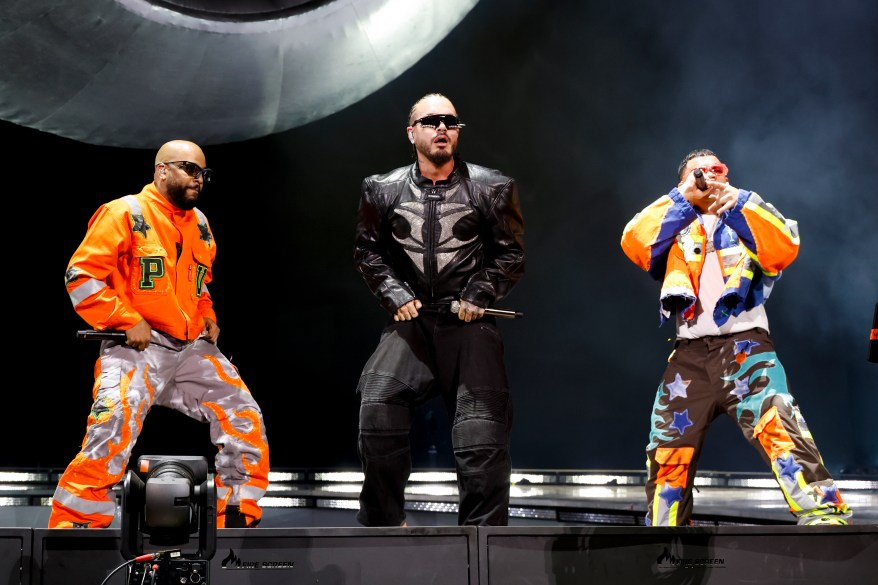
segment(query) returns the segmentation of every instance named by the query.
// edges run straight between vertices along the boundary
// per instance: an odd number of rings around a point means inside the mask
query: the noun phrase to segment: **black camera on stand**
[[[138,459],[136,470],[129,470],[124,479],[122,495],[121,542],[120,550],[124,558],[133,560],[128,569],[128,585],[180,585],[208,585],[208,564],[216,549],[216,489],[213,475],[208,472],[207,459],[199,456],[144,456]]]

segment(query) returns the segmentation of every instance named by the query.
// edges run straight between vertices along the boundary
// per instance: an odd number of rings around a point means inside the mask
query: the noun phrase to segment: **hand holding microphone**
[[[493,308],[484,308],[484,314],[490,316],[513,319],[516,318],[521,318],[525,315],[522,312],[509,309]],[[460,310],[460,302],[457,300],[453,300],[450,305],[450,312],[457,314]]]
[[[706,191],[708,188],[703,172],[700,168],[696,168],[693,173],[695,180],[695,184],[697,188],[701,191]]]

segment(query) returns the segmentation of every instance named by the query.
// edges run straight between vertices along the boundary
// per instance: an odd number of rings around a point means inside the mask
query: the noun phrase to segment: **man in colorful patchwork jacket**
[[[67,290],[76,312],[94,329],[124,331],[122,339],[103,341],[95,368],[92,406],[80,451],[62,474],[53,497],[49,528],[102,528],[111,525],[117,508],[112,488],[123,478],[129,458],[151,406],[166,406],[209,425],[211,442],[219,448],[216,457],[217,527],[248,527],[257,525],[263,514],[258,502],[268,488],[269,454],[261,410],[235,368],[217,347],[219,329],[208,288],[217,247],[205,215],[194,206],[210,176],[201,147],[191,142],[176,139],[161,146],[155,159],[154,180],[138,194],[123,197],[102,205],[90,219],[86,235],[72,257],[65,276]]]
[[[679,185],[643,209],[626,226],[620,243],[627,257],[661,283],[660,324],[675,316],[676,340],[653,405],[647,457],[647,525],[678,526],[691,524],[694,478],[708,427],[722,412],[730,417],[769,465],[798,524],[849,524],[853,515],[827,469],[794,397],[790,393],[787,378],[770,337],[765,302],[782,272],[797,256],[799,245],[798,226],[754,192],[733,187],[728,181],[728,168],[707,148],[691,151],[678,166]]]

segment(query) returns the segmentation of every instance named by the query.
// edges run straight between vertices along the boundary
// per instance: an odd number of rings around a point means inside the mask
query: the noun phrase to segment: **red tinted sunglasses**
[[[728,167],[724,164],[715,165],[702,167],[695,167],[701,169],[705,173],[711,173],[717,176],[725,176],[728,172]],[[694,168],[689,172],[694,172],[695,168]]]

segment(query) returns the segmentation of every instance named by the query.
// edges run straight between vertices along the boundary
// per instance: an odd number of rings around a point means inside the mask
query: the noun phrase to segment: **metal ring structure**
[[[479,0],[186,0],[2,0],[0,12],[0,119],[93,145],[151,149],[173,136],[185,136],[204,145],[238,142],[277,133],[324,118],[370,95],[403,73],[436,46],[469,12]]]

